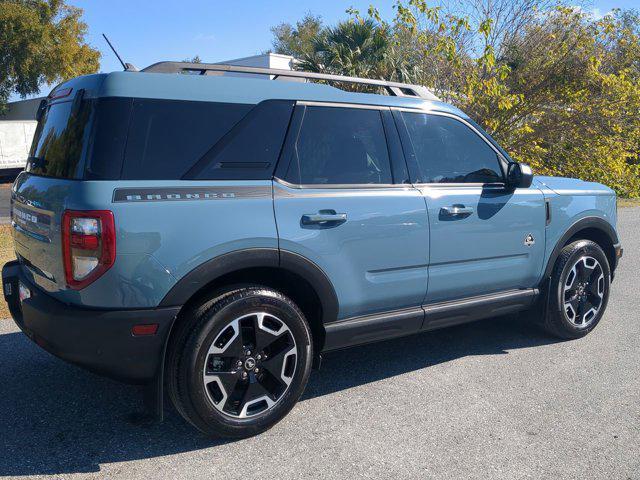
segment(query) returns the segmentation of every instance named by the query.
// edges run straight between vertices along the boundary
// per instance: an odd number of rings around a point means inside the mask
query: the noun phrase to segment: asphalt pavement
[[[139,389],[100,378],[52,357],[27,340],[10,321],[0,321],[0,476],[59,475],[65,478],[193,478],[254,480],[328,478],[462,479],[466,478],[535,479],[640,479],[640,237],[640,209],[624,209],[618,222],[626,254],[617,273],[607,313],[596,330],[584,339],[559,343],[522,319],[499,318],[326,355],[321,370],[313,373],[303,398],[285,420],[266,433],[247,440],[229,442],[203,438],[167,406],[167,420],[159,426],[141,423]]]

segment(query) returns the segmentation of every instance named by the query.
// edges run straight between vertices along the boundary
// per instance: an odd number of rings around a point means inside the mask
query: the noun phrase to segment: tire
[[[542,326],[551,334],[563,339],[577,339],[585,336],[595,328],[600,321],[605,311],[608,302],[611,280],[610,267],[606,256],[600,246],[594,242],[587,240],[578,240],[564,247],[556,261],[550,282],[548,306]]]
[[[278,292],[265,287],[251,286],[233,290],[206,301],[187,313],[174,335],[168,351],[166,384],[169,395],[177,411],[188,421],[206,435],[230,438],[244,438],[264,432],[283,418],[295,405],[303,392],[310,374],[313,356],[310,330],[302,312],[290,299]]]

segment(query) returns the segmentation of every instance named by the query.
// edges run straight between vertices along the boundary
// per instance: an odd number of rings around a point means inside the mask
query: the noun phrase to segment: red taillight
[[[89,249],[94,250],[98,248],[100,239],[97,235],[80,235],[72,233],[71,236],[71,246],[82,249]]]
[[[132,335],[137,336],[142,336],[155,335],[158,330],[159,324],[140,324],[132,326]]]
[[[80,211],[66,210],[62,218],[62,243],[64,267],[66,282],[69,287],[75,289],[82,289],[94,281],[107,271],[115,263],[116,251],[115,226],[113,213],[107,210],[91,211]]]

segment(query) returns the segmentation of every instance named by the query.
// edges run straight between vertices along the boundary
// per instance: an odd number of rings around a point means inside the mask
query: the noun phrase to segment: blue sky
[[[255,0],[234,1],[204,0],[148,0],[67,0],[71,4],[84,9],[84,19],[89,28],[87,39],[90,44],[102,52],[101,71],[121,70],[119,63],[100,35],[105,32],[125,60],[141,68],[160,60],[180,60],[198,55],[205,61],[214,62],[258,54],[270,47],[272,36],[269,28],[282,22],[294,22],[308,12],[321,15],[328,24],[346,17],[345,9],[352,6],[365,12],[370,4],[376,5],[386,17],[391,18],[393,1],[325,0],[320,1],[300,0],[261,1]],[[629,8],[640,8],[640,0],[598,0],[583,3],[584,8],[602,14],[614,7]]]

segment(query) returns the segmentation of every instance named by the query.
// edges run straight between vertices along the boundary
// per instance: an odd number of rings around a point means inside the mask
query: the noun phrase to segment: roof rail
[[[389,95],[401,97],[415,97],[427,100],[440,100],[430,90],[423,86],[372,79],[291,70],[255,67],[233,65],[163,61],[151,65],[143,69],[142,72],[153,73],[174,73],[193,72],[202,75],[220,75],[226,72],[256,74],[273,76],[273,80],[281,79],[322,80],[337,82],[368,85],[383,87]]]

